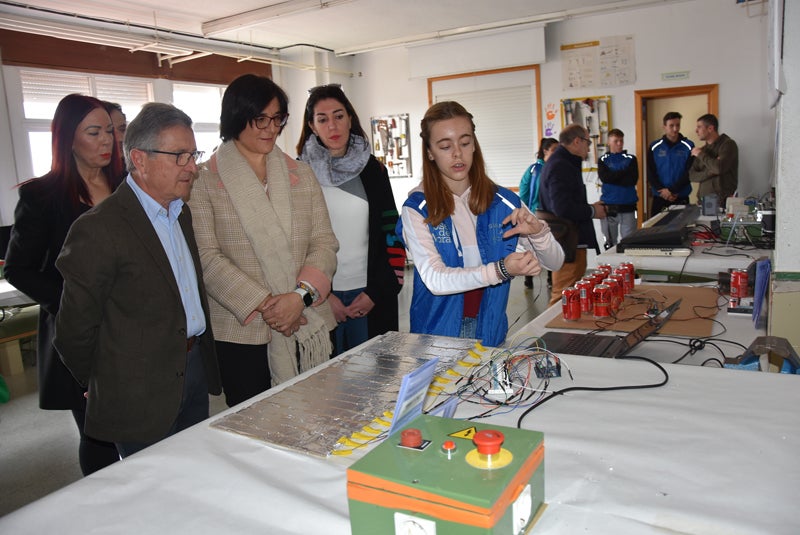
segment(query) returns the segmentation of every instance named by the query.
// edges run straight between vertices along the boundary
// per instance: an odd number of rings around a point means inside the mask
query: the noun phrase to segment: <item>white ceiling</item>
[[[439,36],[503,26],[560,20],[584,14],[621,9],[633,9],[647,5],[681,1],[685,0],[433,0],[138,0],[29,0],[13,2],[0,0],[0,12],[30,19],[42,18],[72,25],[98,27],[132,33],[154,33],[157,27],[159,39],[163,42],[173,39],[211,37],[216,40],[230,41],[277,49],[303,44],[316,46],[343,54],[435,38]],[[209,35],[203,35],[212,21],[256,10],[257,23]],[[274,9],[303,9],[299,12],[272,16],[264,10],[270,6]]]

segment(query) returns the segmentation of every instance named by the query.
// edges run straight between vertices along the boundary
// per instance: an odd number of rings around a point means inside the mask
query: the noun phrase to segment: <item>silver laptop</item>
[[[614,358],[624,355],[646,338],[659,330],[670,318],[679,307],[682,299],[679,299],[640,326],[624,336],[614,336],[585,333],[568,333],[549,331],[541,337],[545,344],[546,349],[556,353]]]

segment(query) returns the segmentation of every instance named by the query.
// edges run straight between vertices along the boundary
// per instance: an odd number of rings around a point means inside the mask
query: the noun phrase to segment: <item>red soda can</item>
[[[598,265],[596,269],[605,273],[605,278],[612,274],[613,270],[613,268],[610,264],[604,263]]]
[[[610,306],[611,310],[615,312],[619,310],[622,301],[621,292],[621,287],[619,281],[615,279],[611,278],[607,278],[602,281],[602,283],[610,288],[611,292],[610,302]]]
[[[630,275],[630,289],[627,293],[633,290],[635,286],[635,268],[633,263],[628,262],[624,262],[619,264],[619,268],[624,268]]]
[[[594,280],[595,285],[602,283],[602,282],[606,277],[605,271],[597,269],[592,271],[591,275]]]
[[[611,316],[610,306],[611,308],[612,289],[606,284],[599,284],[594,287],[593,294],[593,300],[594,318],[606,318]]]
[[[624,295],[628,295],[633,289],[633,280],[630,272],[626,268],[622,267],[617,267],[614,271],[613,275],[618,275],[622,277],[623,293]]]
[[[736,269],[731,272],[730,292],[731,298],[736,298],[740,299],[748,296],[748,275],[747,270],[740,269]]]
[[[566,288],[562,291],[562,316],[567,321],[576,321],[580,319],[581,315],[580,295],[578,289],[573,286]]]
[[[592,291],[594,286],[592,281],[581,279],[575,283],[575,288],[577,288],[579,292],[581,312],[584,315],[588,315],[593,313]]]

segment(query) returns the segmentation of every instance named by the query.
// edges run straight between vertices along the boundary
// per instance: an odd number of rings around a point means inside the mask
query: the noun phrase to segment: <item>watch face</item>
[[[307,307],[311,306],[313,302],[313,298],[311,294],[307,292],[306,292],[303,297],[303,301],[305,306]]]

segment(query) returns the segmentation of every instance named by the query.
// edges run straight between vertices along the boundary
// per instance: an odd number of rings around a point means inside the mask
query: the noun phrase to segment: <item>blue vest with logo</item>
[[[463,318],[464,293],[445,295],[434,295],[428,290],[415,268],[413,293],[410,311],[410,332],[459,337]],[[504,239],[502,234],[511,228],[510,223],[504,226],[502,222],[513,210],[521,205],[519,197],[510,190],[497,186],[494,199],[488,210],[477,217],[476,233],[481,259],[484,264],[496,261],[515,251],[518,241],[517,236]],[[486,345],[499,346],[505,339],[509,323],[505,314],[510,287],[510,280],[484,289],[477,320],[477,337]],[[455,235],[451,217],[447,218],[435,227],[428,225],[436,248],[445,265],[449,267],[463,267],[463,256],[460,243]],[[418,191],[411,194],[404,204],[427,218],[428,212],[424,194]],[[398,220],[396,232],[402,241],[402,220]]]

